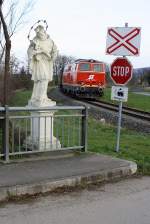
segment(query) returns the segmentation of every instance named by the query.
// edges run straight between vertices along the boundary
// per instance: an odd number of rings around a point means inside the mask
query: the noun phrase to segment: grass
[[[122,104],[132,107],[137,108],[145,111],[149,111],[150,113],[150,97],[148,96],[139,95],[129,92],[128,101]],[[27,105],[29,99],[30,99],[32,92],[31,90],[20,90],[22,91],[17,91],[16,93],[10,101],[9,104],[11,106],[23,106]],[[102,100],[115,103],[118,104],[118,102],[116,101],[112,101],[111,98],[111,88],[106,88],[104,94],[104,96],[100,98]]]
[[[9,102],[9,106],[21,106],[19,107],[23,106],[26,106],[28,102],[29,98],[30,99],[32,92],[31,90],[18,90],[20,91],[16,91],[15,95],[11,98]]]
[[[150,112],[150,96],[139,95],[131,92],[129,92],[128,97],[128,101],[123,103],[123,105],[124,105],[135,108]],[[104,96],[100,98],[102,100],[115,103],[118,104],[118,102],[116,101],[112,101],[111,98],[111,88],[106,88],[104,94]]]
[[[29,99],[30,99],[32,92],[33,91],[25,90],[17,90],[13,96],[10,100],[9,102],[9,106],[13,107],[14,106],[18,106],[23,107],[27,105]],[[0,152],[1,154],[2,146],[2,129],[0,129]],[[15,122],[18,123],[18,126],[26,126],[24,125],[25,121],[26,120],[22,120],[21,123],[18,119],[18,122]],[[10,134],[9,138],[10,138],[9,140],[11,144],[11,125],[9,128]],[[26,115],[29,113],[27,112],[20,112],[19,115]],[[15,126],[17,130],[17,125],[17,123],[16,126]],[[13,115],[15,114],[14,112]]]
[[[117,154],[115,151],[116,139],[116,127],[107,124],[103,125],[99,122],[93,118],[89,117],[88,122],[88,150],[99,153],[104,154],[111,155],[117,157],[137,162],[139,172],[150,175],[150,142],[149,135],[144,134],[140,134],[136,132],[125,129],[121,130],[120,146],[120,150]],[[138,108],[143,109],[150,110],[150,106],[149,102],[150,98],[129,93],[129,106],[138,105]],[[28,100],[31,95],[31,91],[18,91],[9,104],[12,106],[23,106],[27,105]],[[106,89],[103,99],[110,100],[110,89]],[[146,104],[145,108],[143,104]],[[141,108],[142,104],[144,108]],[[67,131],[66,133],[65,135],[67,135]]]
[[[116,141],[117,136],[116,133],[117,132],[116,127],[109,125],[103,125],[98,122],[94,119],[90,118],[88,122],[88,147],[90,151],[109,155],[129,160],[134,161],[137,163],[139,172],[150,175],[150,144],[149,135],[139,134],[137,132],[126,130],[128,129],[122,129],[121,131],[120,146],[120,150],[117,154],[115,151]]]

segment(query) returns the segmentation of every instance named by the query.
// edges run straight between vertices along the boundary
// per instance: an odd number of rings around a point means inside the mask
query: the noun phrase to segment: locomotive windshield
[[[90,64],[88,63],[81,63],[79,67],[79,70],[82,71],[87,71],[92,70],[90,68]]]
[[[103,65],[101,64],[95,64],[97,63],[92,64],[88,63],[80,63],[79,66],[79,70],[82,71],[90,71],[99,72],[103,72]]]
[[[101,64],[93,64],[93,71],[98,72],[102,72],[103,70],[103,68]]]

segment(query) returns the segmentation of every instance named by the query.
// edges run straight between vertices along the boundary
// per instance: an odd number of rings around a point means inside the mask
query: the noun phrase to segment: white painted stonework
[[[44,29],[44,26],[38,25],[35,30],[36,36],[31,40],[30,45],[28,49],[29,67],[31,71],[32,75],[32,79],[34,82],[33,90],[31,98],[28,103],[27,107],[32,107],[39,108],[39,112],[31,112],[31,119],[30,136],[27,138],[25,143],[29,149],[33,150],[40,151],[56,150],[61,148],[60,141],[53,136],[53,120],[54,110],[48,111],[42,111],[42,108],[47,107],[52,107],[56,105],[56,102],[51,100],[47,97],[47,93],[48,81],[52,81],[53,73],[53,61],[57,55],[57,50],[56,46]]]
[[[36,34],[36,36],[31,41],[28,49],[29,67],[31,71],[32,77],[33,82],[34,80],[34,85],[32,95],[30,100],[28,104],[30,106],[49,106],[50,100],[47,96],[47,92],[48,82],[53,80],[53,62],[56,57],[58,52],[55,44],[53,40],[51,40],[49,36],[44,29],[44,27],[40,25],[39,24],[35,30]]]
[[[31,134],[28,138],[26,142],[28,146],[28,148],[38,151],[44,151],[57,150],[61,148],[61,145],[59,141],[56,137],[53,136],[53,118],[54,112],[47,112],[41,111],[39,112],[32,112],[31,115],[33,117],[31,120]]]

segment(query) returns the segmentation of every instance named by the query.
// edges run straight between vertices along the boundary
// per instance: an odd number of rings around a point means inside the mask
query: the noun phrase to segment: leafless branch
[[[10,5],[9,9],[5,15],[5,11],[3,8],[3,3],[7,1],[3,0],[0,0],[0,35],[1,40],[0,38],[1,53],[0,58],[1,62],[5,52],[4,72],[4,90],[3,103],[5,106],[8,102],[8,96],[7,94],[9,90],[10,69],[10,62],[11,42],[11,38],[12,36],[20,25],[22,24],[24,16],[31,11],[33,4],[33,0],[28,0],[28,3],[26,0],[26,2],[20,13],[19,14],[17,10],[19,6],[19,1],[13,0],[12,1]],[[3,29],[1,29],[2,26]],[[8,0],[7,3],[8,5]],[[4,35],[4,40],[3,38]],[[3,43],[4,41],[4,45]]]
[[[11,29],[10,37],[17,31],[24,22],[23,19],[26,15],[30,13],[32,8],[33,8],[34,2],[33,0],[28,2],[24,5],[24,6],[22,10],[18,16],[17,20],[15,22],[12,26],[12,31]],[[12,14],[15,14],[16,13],[14,8],[14,13]],[[12,18],[15,16],[13,15],[12,15],[13,17]]]
[[[25,16],[29,13],[30,13],[33,8],[34,3],[35,5],[35,0],[28,0],[24,1],[24,5],[21,8],[22,8],[20,12],[20,2],[19,0],[0,0],[0,3],[1,7],[6,8],[4,9],[9,8],[3,12],[4,20],[6,22],[8,34],[10,39],[21,27],[25,22]],[[1,27],[1,20],[0,22],[0,64],[2,60],[4,55],[3,51],[5,50],[5,40],[4,33]],[[5,11],[5,15],[4,13]]]

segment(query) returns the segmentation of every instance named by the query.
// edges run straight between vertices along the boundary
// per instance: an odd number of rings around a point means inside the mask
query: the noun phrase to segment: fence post
[[[9,161],[9,110],[8,105],[5,105],[5,117],[4,132],[4,152],[5,162],[8,163]]]
[[[83,114],[82,119],[82,141],[81,139],[83,148],[82,150],[85,152],[87,151],[87,121],[88,113],[88,109],[85,105],[85,109],[82,110],[82,116]]]

